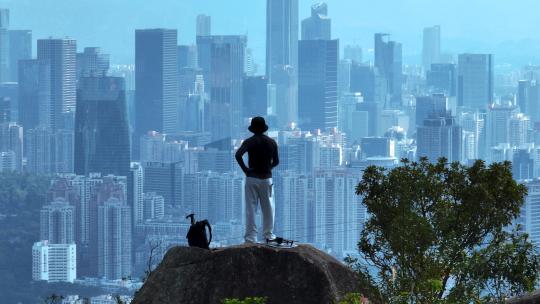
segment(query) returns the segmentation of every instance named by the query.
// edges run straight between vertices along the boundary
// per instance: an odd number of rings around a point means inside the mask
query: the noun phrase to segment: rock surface
[[[507,301],[508,304],[540,304],[540,289],[536,291],[531,293],[530,294],[519,297],[514,298]]]
[[[186,304],[220,303],[226,298],[267,297],[267,304],[334,303],[348,293],[361,292],[356,274],[336,259],[308,245],[301,245],[292,249],[277,249],[261,245],[242,245],[210,251],[197,248],[181,247],[172,248],[136,295],[133,304],[181,303]]]

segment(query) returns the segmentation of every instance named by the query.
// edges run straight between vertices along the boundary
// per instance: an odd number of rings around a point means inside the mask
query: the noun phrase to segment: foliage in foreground
[[[365,286],[372,286],[368,298],[383,303],[502,303],[509,297],[533,290],[536,283],[540,260],[527,236],[512,225],[520,213],[527,191],[525,186],[517,183],[512,177],[510,162],[495,163],[488,166],[482,161],[477,161],[469,167],[456,163],[449,164],[443,158],[433,165],[424,158],[417,162],[410,162],[404,158],[401,166],[391,170],[373,166],[367,168],[356,190],[363,198],[369,218],[364,227],[359,243],[360,259],[347,259],[359,272]]]
[[[266,298],[262,297],[249,297],[242,300],[236,299],[227,299],[223,300],[222,304],[265,304],[266,302]]]

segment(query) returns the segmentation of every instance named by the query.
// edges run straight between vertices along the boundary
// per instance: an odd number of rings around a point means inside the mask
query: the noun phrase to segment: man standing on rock
[[[255,218],[256,209],[258,204],[260,204],[263,217],[263,235],[266,240],[274,240],[276,237],[273,232],[274,226],[274,210],[272,172],[271,170],[279,164],[278,149],[277,143],[272,139],[264,134],[269,129],[263,117],[255,117],[251,119],[251,124],[248,130],[255,134],[244,141],[236,153],[235,157],[242,170],[246,175],[245,190],[246,212],[246,230],[244,238],[246,243],[256,243],[257,239],[257,228]],[[243,156],[247,151],[249,159],[249,167],[246,166],[243,160]]]

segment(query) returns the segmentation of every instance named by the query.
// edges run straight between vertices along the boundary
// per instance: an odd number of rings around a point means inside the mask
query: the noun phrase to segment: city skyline
[[[341,38],[341,45],[358,44],[366,49],[372,49],[372,34],[376,32],[390,32],[394,39],[403,43],[405,63],[421,64],[422,32],[425,27],[441,25],[442,52],[472,52],[495,53],[499,59],[516,64],[523,64],[540,59],[540,41],[534,29],[540,26],[540,22],[533,13],[539,4],[532,0],[521,0],[512,4],[494,5],[486,0],[475,1],[471,4],[464,0],[437,2],[418,0],[406,2],[388,0],[371,3],[357,1],[329,0],[329,15],[340,16],[333,21],[332,36]],[[159,6],[149,5],[141,1],[125,1],[108,2],[101,0],[84,3],[75,3],[64,1],[1,0],[0,6],[11,9],[12,18],[10,23],[11,29],[34,29],[33,39],[67,36],[79,40],[79,46],[99,46],[111,54],[112,62],[120,64],[133,63],[135,55],[133,50],[124,46],[134,44],[133,30],[141,28],[176,28],[179,32],[179,44],[195,44],[196,16],[200,14],[212,16],[213,34],[225,35],[234,34],[248,34],[248,47],[253,48],[256,62],[264,67],[265,39],[261,34],[265,32],[265,1],[237,1],[231,2],[209,1],[162,1]],[[299,20],[310,16],[310,5],[319,1],[300,0]],[[494,26],[492,21],[505,18],[505,27]],[[124,12],[120,27],[118,12]],[[244,14],[246,4],[252,14]],[[77,14],[81,10],[86,10],[84,15]],[[96,27],[95,20],[100,20],[100,25]]]

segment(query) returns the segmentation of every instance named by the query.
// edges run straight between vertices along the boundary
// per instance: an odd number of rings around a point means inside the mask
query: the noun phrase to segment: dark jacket
[[[244,172],[248,177],[253,177],[263,179],[271,178],[272,174],[271,170],[279,164],[278,147],[276,142],[271,138],[263,134],[256,134],[245,140],[237,151],[235,156],[238,163]],[[247,151],[249,159],[249,167],[246,166],[242,158]]]

